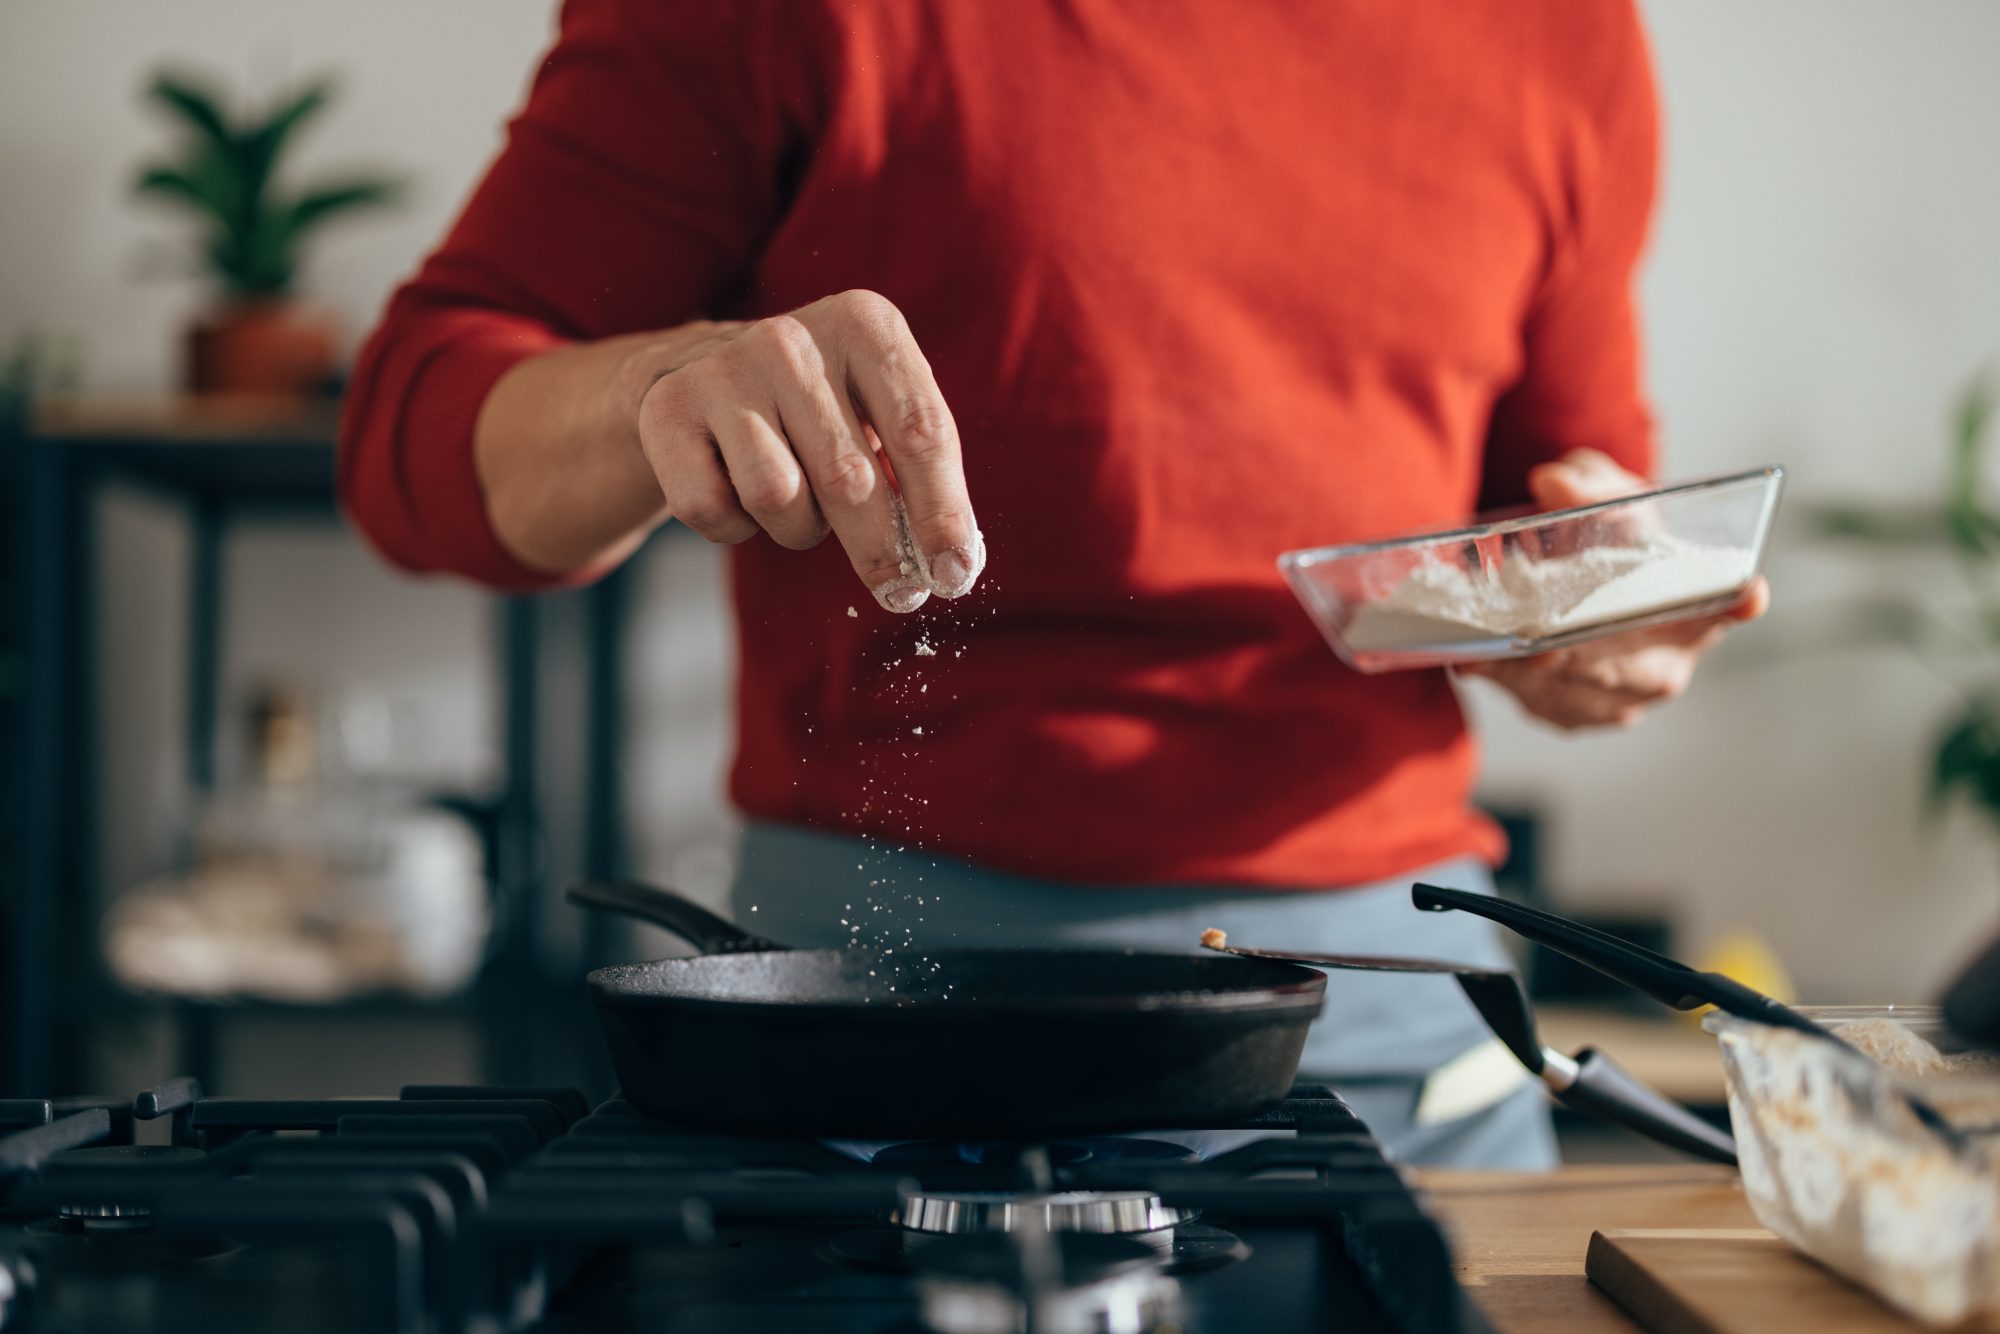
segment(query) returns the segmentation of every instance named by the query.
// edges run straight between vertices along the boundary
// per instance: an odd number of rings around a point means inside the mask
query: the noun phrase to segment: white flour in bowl
[[[1629,618],[1726,593],[1746,582],[1753,568],[1754,553],[1747,549],[1700,544],[1673,537],[1656,537],[1634,547],[1597,546],[1571,555],[1540,560],[1511,555],[1493,572],[1473,572],[1453,563],[1434,560],[1415,569],[1385,597],[1358,607],[1343,636],[1351,649],[1361,653],[1434,648],[1492,638],[1539,638]]]

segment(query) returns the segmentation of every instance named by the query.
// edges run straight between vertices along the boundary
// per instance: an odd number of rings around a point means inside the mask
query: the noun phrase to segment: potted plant
[[[144,165],[135,184],[140,195],[169,200],[194,212],[202,228],[200,261],[219,286],[219,299],[187,332],[186,387],[197,393],[302,396],[325,391],[335,378],[335,331],[329,316],[298,301],[292,293],[305,240],[334,218],[393,200],[397,183],[382,176],[358,176],[287,190],[277,182],[279,161],[301,127],[331,99],[331,82],[319,80],[269,109],[231,118],[214,92],[196,79],[162,72],[151,84],[147,97],[181,124],[182,140],[178,155]]]
[[[1906,646],[1953,688],[1960,702],[1936,734],[1930,768],[1929,803],[1934,810],[1954,796],[1966,796],[1989,822],[2000,825],[2000,621],[2000,509],[1986,497],[1987,453],[1996,406],[1994,377],[1981,374],[1965,387],[1953,409],[1949,439],[1950,465],[1942,503],[1901,508],[1876,504],[1823,505],[1809,512],[1808,520],[1816,537],[1840,542],[1951,553],[1963,576],[1963,598],[1941,611],[1938,600],[1911,592],[1874,597],[1846,607],[1840,622],[1820,644],[1896,643]]]

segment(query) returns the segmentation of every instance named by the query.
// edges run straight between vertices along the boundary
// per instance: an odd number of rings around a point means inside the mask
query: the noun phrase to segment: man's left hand
[[[1702,656],[1719,642],[1731,625],[1761,616],[1769,602],[1768,586],[1760,576],[1734,605],[1719,613],[1613,637],[1529,658],[1465,665],[1458,674],[1489,678],[1513,694],[1529,714],[1565,729],[1634,725],[1650,706],[1684,693]],[[1591,504],[1644,490],[1646,483],[1597,451],[1579,450],[1532,470],[1527,481],[1535,502],[1547,510]]]

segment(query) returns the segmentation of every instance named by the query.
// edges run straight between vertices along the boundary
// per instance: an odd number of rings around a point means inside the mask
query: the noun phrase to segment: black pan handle
[[[1650,1138],[1696,1156],[1733,1166],[1738,1162],[1733,1138],[1639,1080],[1607,1055],[1588,1046],[1575,1054],[1576,1076],[1567,1087],[1556,1090],[1556,1096],[1567,1106],[1625,1126]]]
[[[1491,896],[1417,883],[1413,889],[1413,904],[1427,911],[1459,909],[1506,926],[1530,940],[1562,953],[1675,1009],[1692,1010],[1707,1004],[1746,1019],[1828,1036],[1826,1030],[1781,1003],[1723,975],[1700,971],[1614,936],[1557,915]]]
[[[774,950],[788,948],[747,932],[735,924],[672,891],[640,882],[623,880],[588,881],[568,888],[566,898],[580,906],[615,913],[663,928],[691,944],[703,954]]]

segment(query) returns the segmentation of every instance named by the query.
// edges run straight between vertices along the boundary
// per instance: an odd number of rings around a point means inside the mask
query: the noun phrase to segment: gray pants
[[[732,897],[734,919],[760,934],[803,947],[832,947],[852,940],[927,948],[1109,946],[1192,953],[1204,928],[1221,928],[1238,944],[1310,951],[1435,957],[1499,968],[1509,963],[1495,926],[1462,913],[1422,913],[1410,906],[1409,887],[1415,879],[1490,894],[1491,876],[1476,860],[1453,861],[1383,883],[1328,892],[1266,892],[1231,886],[1082,887],[1001,873],[939,856],[790,826],[755,824],[746,833]],[[1300,1078],[1331,1083],[1370,1126],[1393,1158],[1413,1164],[1533,1170],[1553,1167],[1558,1160],[1545,1098],[1535,1084],[1456,1120],[1419,1127],[1413,1117],[1427,1075],[1492,1036],[1449,977],[1335,971],[1328,975],[1325,1011],[1308,1036]]]

